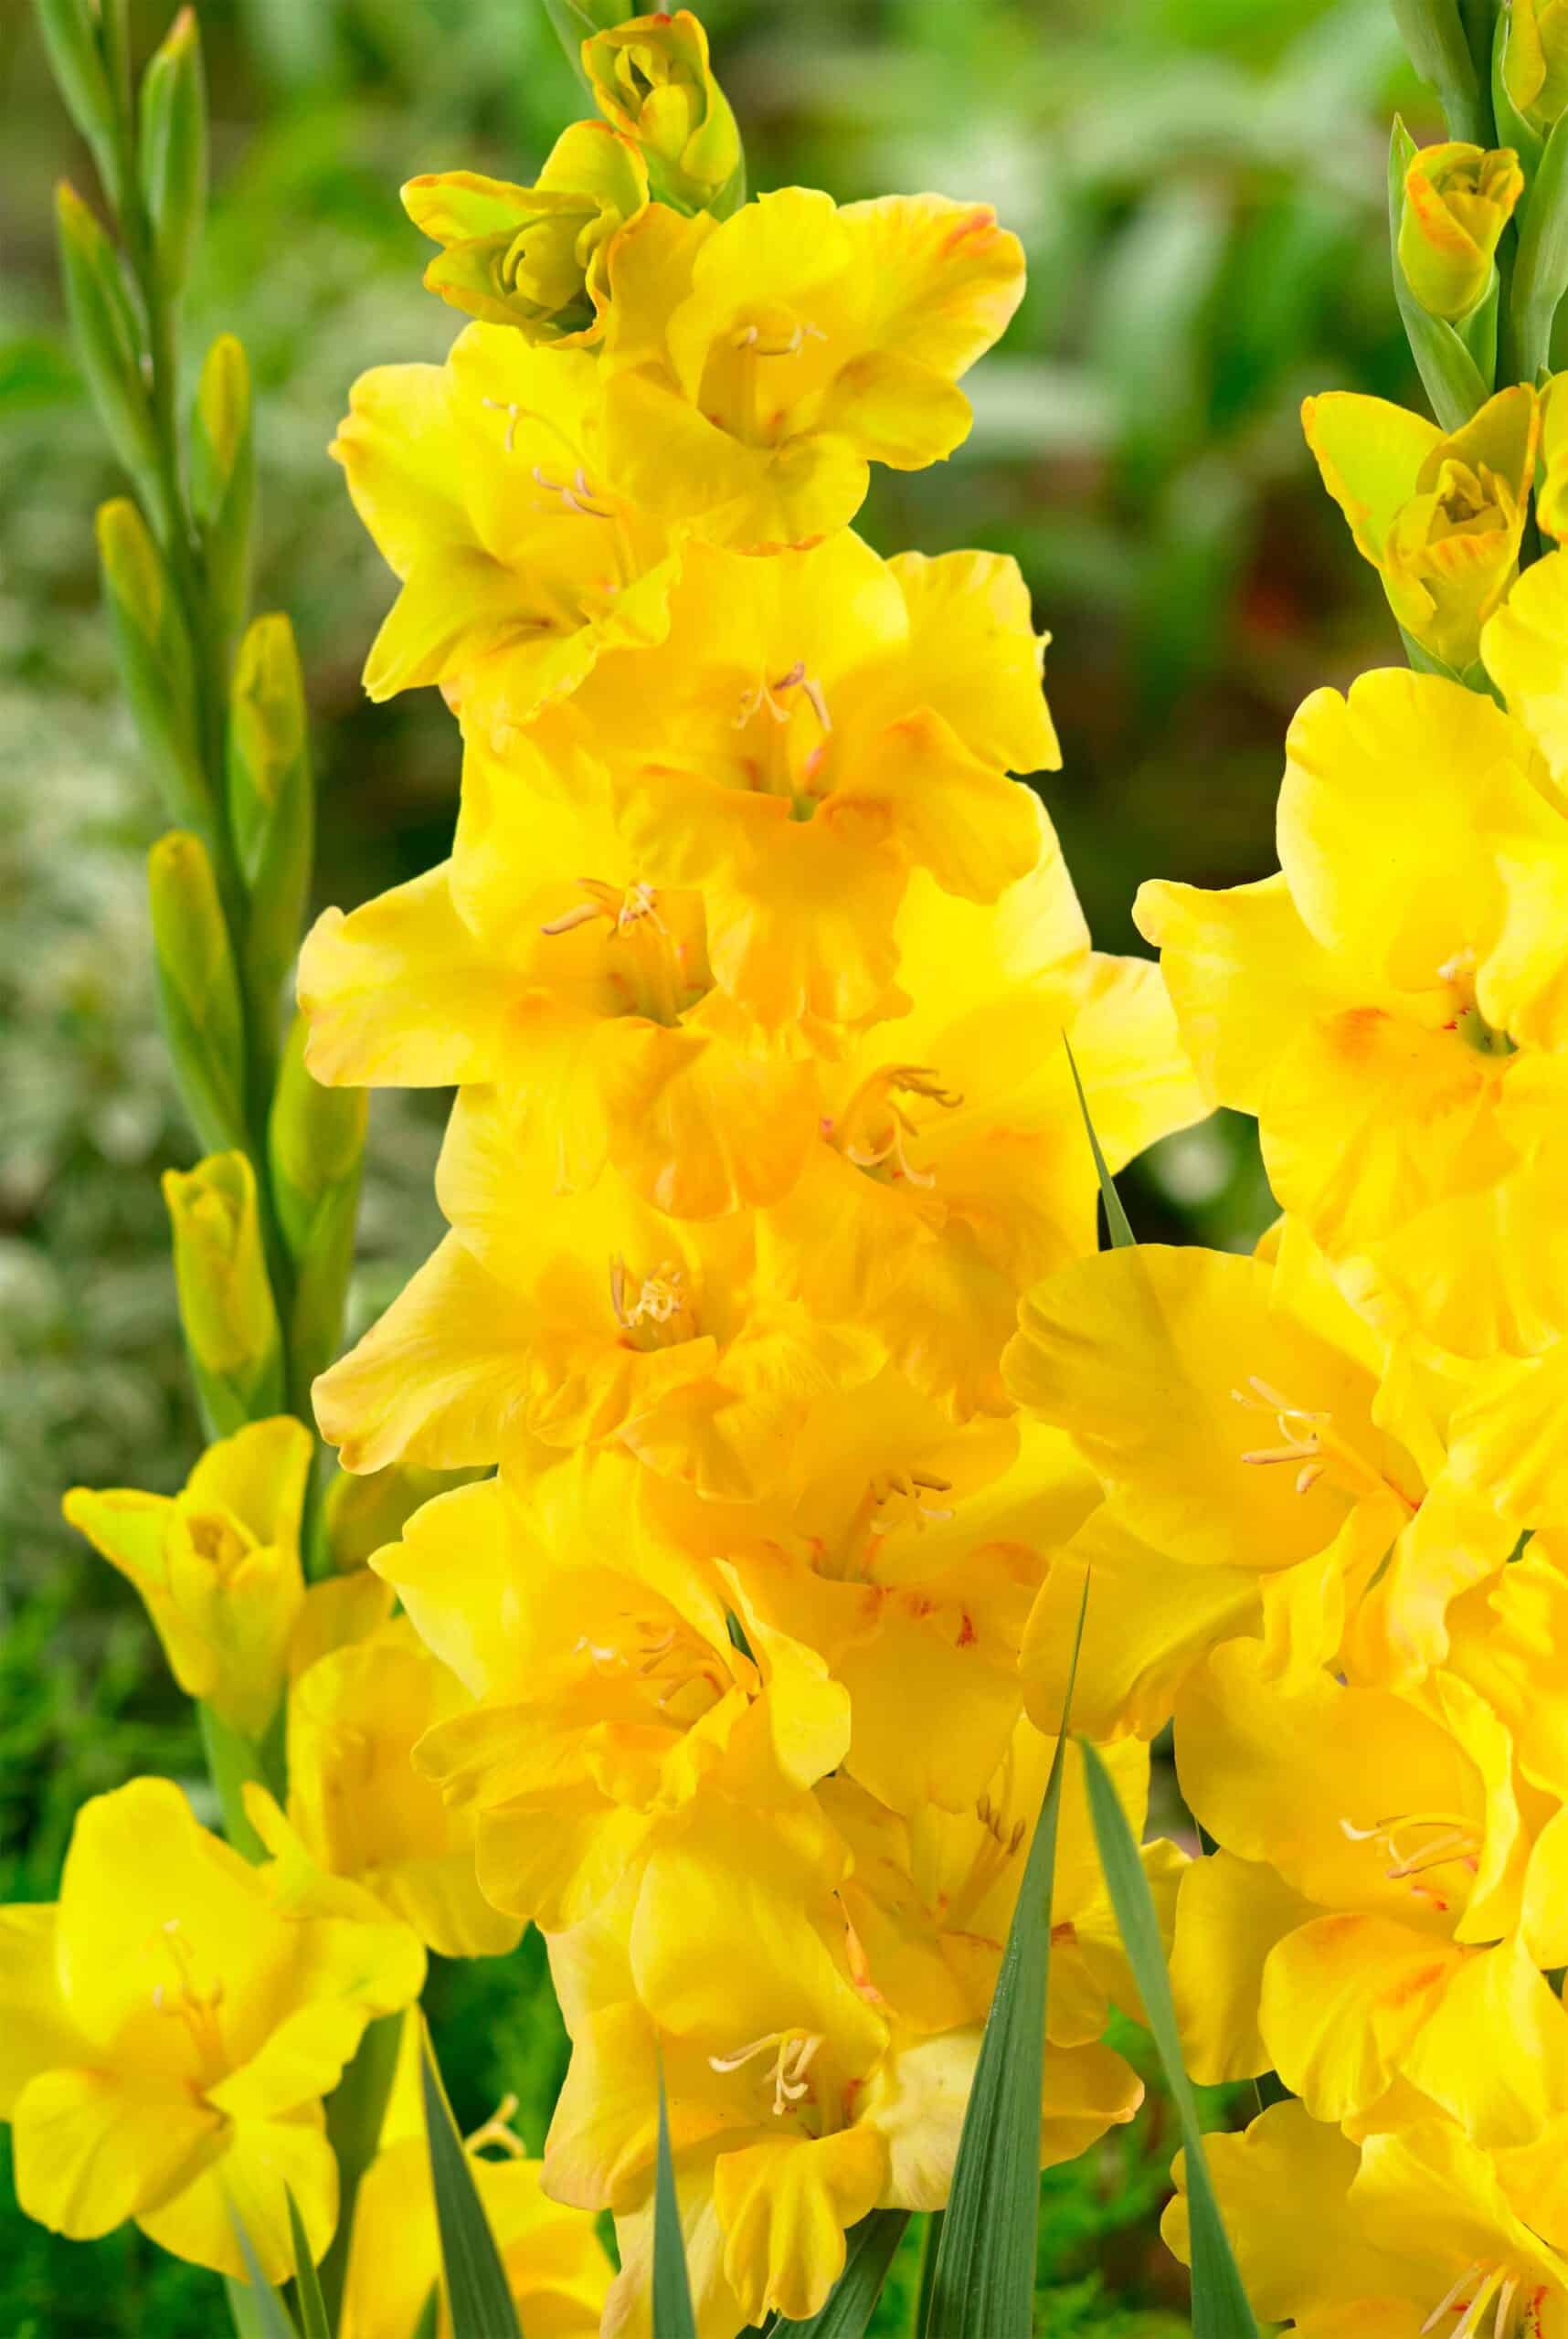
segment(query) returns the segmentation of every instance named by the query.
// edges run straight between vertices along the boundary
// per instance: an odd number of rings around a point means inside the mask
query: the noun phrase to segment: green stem
[[[327,2135],[339,2164],[340,2208],[334,2238],[317,2271],[330,2324],[335,2329],[340,2317],[357,2191],[362,2178],[376,2155],[401,2048],[405,2016],[398,2012],[369,2023],[357,2051],[326,2105]]]
[[[226,1836],[232,1846],[253,1863],[266,1857],[266,1849],[245,1812],[243,1790],[247,1783],[256,1783],[271,1794],[273,1785],[259,1747],[227,1723],[203,1700],[196,1707],[209,1774],[220,1805]]]

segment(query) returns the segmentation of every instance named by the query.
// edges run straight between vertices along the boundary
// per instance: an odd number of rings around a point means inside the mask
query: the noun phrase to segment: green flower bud
[[[219,640],[229,645],[242,628],[249,601],[256,490],[250,374],[243,346],[232,334],[222,334],[209,347],[200,376],[191,421],[191,502],[202,537],[205,580]]]
[[[90,150],[101,179],[113,203],[119,203],[113,101],[101,36],[101,19],[91,0],[36,0],[37,16],[53,78],[72,122]]]
[[[184,619],[172,589],[164,557],[148,531],[137,506],[128,498],[116,498],[99,508],[96,529],[104,587],[114,628],[122,675],[143,745],[173,820],[207,831],[213,810],[201,753],[194,661]]]
[[[582,65],[599,111],[610,124],[639,145],[648,164],[652,189],[661,198],[686,210],[733,208],[744,189],[741,141],[732,110],[711,70],[705,31],[695,15],[683,11],[637,16],[584,40]]]
[[[1399,263],[1408,287],[1427,314],[1456,323],[1476,308],[1491,285],[1497,245],[1524,189],[1523,173],[1511,148],[1487,152],[1477,146],[1448,143],[1417,150],[1405,175],[1404,208],[1398,240]]]
[[[193,9],[183,6],[146,69],[140,93],[140,151],[143,198],[153,230],[156,263],[166,292],[176,295],[185,283],[203,221],[207,186],[207,117],[198,29]]]
[[[150,908],[161,1006],[165,1034],[183,1096],[202,1147],[215,1152],[244,1145],[246,1133],[244,1103],[246,1053],[243,1009],[229,937],[210,860],[199,836],[175,831],[154,845],[148,862]]]
[[[264,1256],[255,1175],[246,1154],[233,1150],[207,1158],[188,1173],[166,1172],[162,1184],[173,1228],[175,1266],[181,1317],[199,1397],[213,1435],[228,1435],[246,1423],[281,1412],[284,1377],[281,1336]]]
[[[142,338],[124,285],[118,254],[101,225],[68,182],[61,182],[57,191],[57,216],[63,280],[75,342],[92,398],[117,458],[149,500],[154,490],[158,460],[156,439],[142,369]]]
[[[269,1123],[269,1159],[279,1222],[295,1270],[295,1292],[289,1330],[291,1384],[300,1399],[339,1351],[345,1295],[353,1263],[367,1104],[365,1091],[323,1087],[305,1068],[306,1018],[296,1016],[283,1051]]]
[[[1509,97],[1532,128],[1544,132],[1568,111],[1568,0],[1512,0],[1502,54],[1502,79]]]
[[[230,825],[247,900],[241,972],[254,1032],[270,1059],[277,1028],[279,990],[297,951],[313,853],[313,802],[302,677],[290,620],[281,614],[256,619],[241,642],[231,688],[227,788]]]
[[[322,1526],[325,1557],[337,1573],[346,1574],[366,1566],[376,1552],[398,1540],[408,1519],[427,1502],[482,1475],[475,1471],[438,1471],[406,1464],[394,1464],[366,1475],[338,1470],[329,1483],[322,1507]]]

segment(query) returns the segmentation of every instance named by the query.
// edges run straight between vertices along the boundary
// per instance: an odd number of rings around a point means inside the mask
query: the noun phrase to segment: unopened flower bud
[[[199,36],[194,9],[183,6],[146,69],[139,93],[140,149],[144,202],[153,231],[159,272],[165,291],[173,296],[184,286],[203,223],[207,186],[207,117]]]
[[[163,837],[150,852],[148,868],[150,909],[163,1021],[182,1095],[201,1144],[214,1152],[242,1144],[245,1135],[244,1095],[246,1052],[243,1010],[229,938],[209,857],[199,837],[179,830]]]
[[[732,110],[711,70],[705,30],[694,15],[684,10],[638,16],[584,41],[582,64],[599,110],[609,122],[637,143],[646,161],[655,195],[686,211],[709,208],[738,188],[742,167],[741,142]]]
[[[1502,79],[1509,97],[1531,126],[1545,132],[1568,111],[1568,0],[1512,0],[1502,58]]]
[[[283,1051],[269,1125],[269,1158],[278,1216],[296,1275],[288,1343],[293,1388],[301,1395],[334,1358],[340,1342],[344,1299],[353,1262],[367,1101],[364,1090],[322,1086],[305,1067],[306,1019],[297,1016]]]
[[[1399,265],[1413,293],[1428,314],[1451,322],[1467,317],[1485,295],[1491,282],[1497,245],[1524,189],[1524,177],[1512,149],[1491,151],[1457,143],[1429,146],[1417,152],[1405,176],[1405,196],[1398,245]]]
[[[162,1184],[172,1223],[175,1275],[182,1321],[199,1394],[216,1434],[229,1434],[249,1421],[281,1411],[283,1399],[283,1355],[280,1328],[265,1260],[254,1171],[245,1153],[235,1150],[205,1159],[190,1173],[166,1172]]]

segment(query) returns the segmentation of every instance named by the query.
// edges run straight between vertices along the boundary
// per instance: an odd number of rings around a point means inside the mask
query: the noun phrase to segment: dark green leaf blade
[[[247,2276],[243,2286],[229,2278],[228,2285],[238,2324],[257,2339],[299,2339],[294,2324],[277,2291],[265,2278],[253,2244],[238,2208],[230,2199],[228,2208]]]
[[[426,2029],[422,2037],[421,2081],[429,2162],[441,2250],[442,2270],[454,2339],[524,2339],[511,2292],[446,2097]]]
[[[1257,2327],[1226,2236],[1212,2186],[1193,2090],[1185,2071],[1158,1920],[1139,1849],[1103,1762],[1093,1745],[1080,1740],[1089,1806],[1102,1864],[1123,1943],[1178,2112],[1185,2151],[1187,2191],[1192,2238],[1192,2326],[1194,2339],[1257,2339]]]
[[[652,2339],[695,2339],[695,2328],[673,2173],[662,2066],[659,2073],[659,2116],[652,2272]]]
[[[1087,1100],[1069,1039],[1064,1032],[1064,1043],[1097,1177],[1111,1248],[1136,1247],[1136,1239],[1111,1176],[1090,1115]]]
[[[305,2339],[332,2339],[332,2333],[319,2280],[307,2237],[291,2189],[285,2188],[294,2257],[296,2291]]]
[[[926,2328],[928,2339],[1031,2339],[1039,2220],[1040,2127],[1054,1874],[1070,1706],[1088,1597],[1086,1582],[1061,1727],[985,2029],[966,2112],[938,2254]]]
[[[845,2269],[819,2313],[806,2321],[777,2320],[768,2327],[770,2339],[863,2339],[888,2270],[912,2213],[900,2209],[874,2210],[848,2231]]]

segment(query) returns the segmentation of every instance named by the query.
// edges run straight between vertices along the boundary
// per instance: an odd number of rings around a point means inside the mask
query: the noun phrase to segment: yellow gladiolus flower
[[[230,2207],[239,2211],[268,2280],[281,2281],[294,2265],[284,2186],[292,2192],[314,2257],[329,2244],[337,2215],[337,2171],[321,2111],[369,2020],[412,2002],[423,1983],[424,1953],[413,1935],[355,1887],[297,1869],[256,1868],[200,1826],[173,1783],[146,1778],[88,1802],[77,1816],[58,1904],[0,1909],[0,1954],[9,2017],[0,2047],[5,2115],[13,2124],[19,2201],[26,2216],[79,2239],[106,2234],[128,2217],[171,2253],[244,2280]]]
[[[1023,259],[1017,238],[999,228],[991,209],[930,196],[887,197],[838,208],[824,193],[789,187],[751,201],[721,226],[652,205],[615,239],[609,260],[611,307],[605,420],[610,470],[620,491],[671,524],[694,522],[711,541],[758,553],[815,543],[850,523],[865,497],[872,460],[911,471],[946,458],[967,436],[972,413],[956,381],[1002,333],[1023,292]]]
[[[324,1872],[354,1879],[439,1953],[450,1957],[493,1955],[514,1947],[522,1928],[486,1902],[475,1880],[472,1817],[449,1807],[413,1764],[413,1750],[425,1734],[470,1705],[460,1680],[421,1645],[408,1618],[399,1618],[322,1656],[295,1678],[288,1699],[288,1820],[253,1789],[248,1799],[257,1833],[280,1854],[291,1832],[311,1861]]]
[[[1214,1975],[1219,2003],[1240,1990],[1218,1978],[1235,1962],[1260,1986],[1257,2033],[1267,2061],[1317,2117],[1340,2122],[1373,2116],[1397,2080],[1457,2119],[1481,2142],[1523,2143],[1568,2109],[1568,2018],[1541,1974],[1568,1951],[1560,1852],[1549,1828],[1534,1837],[1521,1806],[1508,1730],[1482,1698],[1456,1676],[1437,1674],[1420,1705],[1382,1690],[1343,1686],[1323,1673],[1285,1686],[1268,1679],[1261,1649],[1242,1642],[1216,1651],[1185,1686],[1175,1708],[1179,1775],[1190,1806],[1229,1860],[1273,1868],[1288,1894],[1268,1886],[1263,1906],[1278,1937],[1220,1922],[1246,1900],[1245,1881],[1179,1904],[1178,1926],[1195,1925],[1200,1938],[1179,1948],[1177,1962]],[[1213,2069],[1213,2046],[1201,2034],[1201,2067]]]
[[[1460,430],[1446,435],[1424,418],[1381,400],[1351,393],[1330,393],[1306,400],[1302,411],[1305,433],[1328,488],[1350,523],[1358,550],[1380,573],[1395,616],[1412,637],[1447,666],[1463,672],[1479,654],[1482,629],[1501,602],[1515,573],[1536,467],[1541,407],[1531,386],[1505,389],[1489,401]]]
[[[1337,1263],[1361,1256],[1428,1337],[1464,1356],[1540,1349],[1568,1321],[1568,1262],[1550,1238],[1551,1211],[1532,1188],[1548,1178],[1568,1062],[1563,977],[1568,951],[1560,905],[1568,899],[1568,825],[1540,748],[1527,726],[1483,696],[1431,676],[1388,672],[1362,676],[1346,700],[1327,690],[1309,698],[1292,726],[1277,827],[1282,876],[1216,894],[1163,883],[1142,887],[1135,915],[1158,944],[1182,1035],[1209,1098],[1255,1113],[1273,1191]]]
[[[249,1425],[207,1449],[180,1495],[172,1498],[132,1490],[72,1489],[63,1500],[64,1515],[140,1592],[177,1682],[245,1738],[259,1740],[271,1720],[285,1681],[290,1641],[306,1599],[298,1545],[313,1444],[308,1429],[289,1416]]]
[[[525,788],[515,770],[473,742],[466,753],[458,852],[453,861],[344,916],[328,910],[307,938],[300,965],[300,998],[312,1024],[306,1061],[319,1080],[414,1085],[492,1084],[519,1117],[547,1135],[561,1190],[590,1188],[609,1161],[644,1201],[680,1218],[708,1218],[777,1198],[795,1181],[818,1128],[814,1084],[787,1035],[766,1036],[715,986],[708,960],[704,895],[696,889],[648,885],[607,795],[591,786],[573,794]]]
[[[638,1466],[610,1454],[562,1463],[522,1489],[496,1478],[436,1499],[375,1560],[429,1647],[460,1676],[474,1704],[436,1719],[416,1751],[416,1767],[476,1829],[479,1881],[493,1905],[550,1929],[573,1922],[644,1854],[663,1815],[679,1811],[708,1782],[762,1828],[776,1805],[785,1819],[811,1784],[842,1760],[849,1733],[848,1699],[820,1656],[757,1614],[739,1589],[662,1536],[642,1509]]]
[[[610,239],[648,201],[647,171],[635,144],[604,123],[582,122],[570,126],[556,143],[535,185],[524,187],[468,172],[420,175],[402,187],[402,201],[413,223],[443,248],[425,273],[425,284],[453,306],[482,321],[519,328],[527,339],[560,347],[588,345],[601,336],[608,293],[606,265]]]
[[[1539,129],[1549,130],[1568,109],[1568,6],[1563,0],[1512,0],[1502,52],[1501,71],[1504,86],[1514,105]]]
[[[662,198],[682,207],[701,210],[734,183],[741,162],[740,139],[732,111],[710,68],[706,32],[697,17],[685,9],[631,17],[583,41],[582,65],[596,101],[607,121],[641,150]]]
[[[979,553],[884,562],[848,531],[815,550],[760,563],[698,548],[689,557],[662,650],[609,660],[539,744],[554,757],[556,732],[585,736],[613,776],[620,830],[646,884],[703,890],[709,964],[719,985],[768,1030],[843,1024],[894,1013],[902,1006],[893,926],[913,868],[925,868],[946,894],[991,904],[1035,867],[1042,836],[1032,794],[1005,775],[1057,766],[1060,755],[1040,687],[1042,649],[1015,564]]]
[[[344,466],[356,509],[402,587],[368,656],[364,686],[378,701],[409,687],[438,683],[468,717],[503,731],[527,723],[546,702],[575,688],[606,646],[662,640],[676,560],[668,533],[606,487],[600,423],[601,374],[584,350],[535,348],[514,331],[477,323],[462,333],[444,365],[386,365],[360,377],[332,450]]]
[[[1525,188],[1518,156],[1510,148],[1489,152],[1461,143],[1446,143],[1418,150],[1406,173],[1397,261],[1416,301],[1431,314],[1453,322],[1463,318],[1480,302],[1491,283],[1497,246]]]
[[[790,1438],[814,1398],[855,1385],[878,1369],[879,1343],[858,1327],[822,1323],[769,1276],[751,1223],[733,1218],[698,1225],[661,1216],[610,1174],[588,1193],[563,1196],[486,1090],[461,1090],[442,1157],[439,1190],[454,1229],[360,1344],[314,1384],[318,1419],[349,1470],[371,1470],[397,1458],[440,1469],[496,1462],[531,1467],[531,1440],[553,1448],[620,1442],[655,1470],[726,1498],[752,1499],[788,1471]]]
[[[1458,2128],[1436,2120],[1371,2137],[1359,2148],[1336,2129],[1313,2121],[1299,2103],[1270,2107],[1242,2133],[1206,2139],[1215,2193],[1255,2311],[1266,2321],[1290,2319],[1303,2333],[1436,2333],[1439,2339],[1466,2339],[1494,2329],[1507,2339],[1556,2333],[1568,2314],[1568,2264],[1558,2249],[1567,2239],[1559,2206],[1560,2140],[1552,2154],[1487,2153]],[[1184,2188],[1166,2213],[1162,2232],[1176,2256],[1190,2262],[1191,2240]],[[1182,2186],[1183,2161],[1172,2172]]]
[[[523,2328],[543,2339],[596,2339],[612,2271],[588,2216],[548,2200],[540,2187],[540,2171],[498,2117],[468,2141],[470,2168]],[[425,2140],[408,2136],[381,2151],[363,2177],[356,2202],[337,2339],[408,2339],[441,2272],[441,2259]],[[443,2294],[436,2327],[439,2339],[450,2339],[450,2308]],[[482,2147],[498,2142],[508,2156],[498,2161],[484,2157]]]

